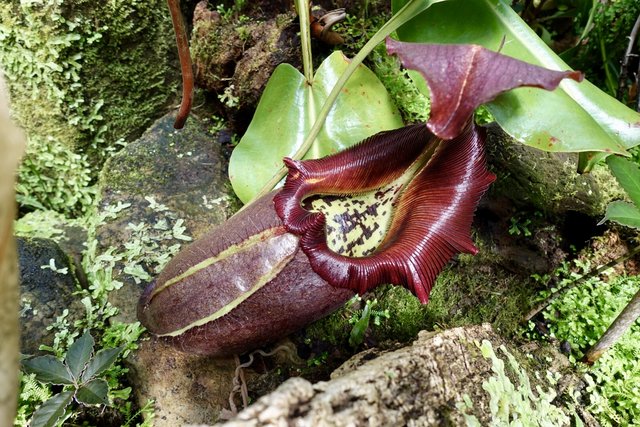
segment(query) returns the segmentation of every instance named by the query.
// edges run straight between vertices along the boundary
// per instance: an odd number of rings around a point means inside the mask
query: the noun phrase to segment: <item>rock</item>
[[[499,359],[506,359],[505,354],[497,349],[505,344],[489,325],[450,329],[439,333],[421,332],[413,344],[399,350],[383,353],[370,361],[368,357],[360,357],[347,368],[341,370],[328,381],[312,384],[303,378],[291,378],[270,394],[263,397],[223,425],[229,427],[254,426],[316,426],[320,425],[343,426],[363,425],[380,426],[410,425],[417,426],[446,425],[465,425],[474,416],[478,425],[489,425],[492,420],[491,404],[515,411],[518,404],[522,367],[512,374],[517,378],[515,388],[509,377],[499,374],[501,368],[487,354],[483,357],[478,344],[483,342],[482,351],[487,353],[488,341]],[[568,426],[569,417],[551,404],[544,408],[547,416],[566,421]],[[539,405],[536,397],[526,396],[524,407],[531,404],[534,409]],[[487,384],[491,383],[494,390],[492,397]],[[532,379],[530,388],[535,389],[537,381]],[[509,349],[510,353],[519,354],[515,349]],[[521,383],[521,387],[528,388],[528,384]],[[503,369],[507,374],[511,367]]]
[[[489,164],[498,177],[490,190],[490,198],[495,199],[503,197],[514,203],[517,208],[524,209],[538,210],[548,215],[562,217],[571,212],[576,212],[592,217],[601,217],[604,213],[607,204],[614,199],[623,197],[623,192],[613,177],[605,169],[582,175],[577,173],[577,155],[573,153],[557,153],[545,152],[514,141],[496,124],[489,126],[487,149]]]
[[[17,238],[17,244],[20,274],[21,310],[21,351],[25,354],[36,354],[40,345],[52,346],[55,332],[45,328],[55,322],[57,317],[61,316],[68,310],[66,320],[72,324],[74,320],[82,318],[84,314],[84,309],[81,302],[72,295],[77,290],[73,267],[69,258],[54,240],[38,238]],[[56,271],[48,267],[53,259]]]
[[[103,214],[114,210],[108,206],[127,206],[96,229],[96,237],[99,243],[99,253],[126,253],[131,265],[119,262],[114,272],[115,278],[124,284],[121,289],[110,292],[109,301],[121,311],[116,320],[135,323],[137,301],[147,283],[178,250],[178,244],[188,243],[185,236],[195,239],[211,228],[223,222],[238,206],[227,178],[225,160],[221,153],[220,145],[193,114],[184,129],[179,131],[173,129],[174,115],[170,114],[158,120],[138,141],[129,145],[105,164],[99,183],[101,189],[99,211]],[[129,379],[141,408],[150,400],[154,400],[155,414],[154,423],[156,427],[181,425],[186,423],[215,422],[222,407],[226,407],[235,368],[233,360],[227,359],[218,360],[179,352],[153,339],[141,343],[140,349],[125,360],[130,370]],[[136,273],[130,269],[134,263],[146,271]]]
[[[206,0],[198,3],[194,15],[194,27],[190,43],[195,69],[195,77],[197,85],[222,97],[224,107],[234,120],[243,121],[240,125],[246,127],[251,117],[266,84],[276,67],[283,62],[300,66],[300,49],[296,14],[290,12],[269,17],[261,21],[253,19],[242,20],[237,17],[226,17],[215,11],[208,10]]]
[[[174,34],[165,0],[117,3],[107,2],[77,2],[33,3],[22,7],[19,1],[10,0],[0,2],[0,24],[3,29],[3,53],[0,57],[0,67],[6,74],[13,101],[12,115],[29,136],[29,144],[19,172],[18,201],[29,210],[47,208],[76,217],[91,205],[92,192],[87,189],[96,177],[93,173],[123,140],[131,141],[163,113],[174,94],[179,81]],[[33,74],[34,58],[43,66],[50,71]]]
[[[154,426],[177,426],[196,423],[212,423],[219,418],[222,409],[227,407],[236,365],[232,358],[220,359],[198,356],[180,352],[173,347],[158,340],[142,341],[139,349],[127,359],[131,369],[130,376],[134,381],[134,391],[139,402],[143,404],[149,399],[153,399],[155,410]]]
[[[104,212],[108,206],[131,204],[128,208],[120,212],[117,217],[98,227],[96,234],[102,252],[111,247],[121,250],[137,236],[141,246],[151,240],[157,244],[160,251],[173,245],[187,242],[156,228],[164,225],[170,229],[177,224],[184,224],[185,234],[195,239],[212,227],[224,221],[236,208],[237,204],[226,175],[226,162],[220,152],[220,146],[194,116],[188,119],[185,129],[178,131],[173,128],[174,115],[170,114],[157,121],[140,139],[126,147],[106,163],[101,174],[100,185],[101,191],[99,209]],[[120,289],[109,294],[110,302],[120,310],[119,320],[130,322],[136,321],[135,309],[137,301],[146,283],[141,280],[138,284],[132,275],[122,274],[118,279],[126,284]],[[141,237],[135,230],[135,225],[144,224],[145,231]],[[148,261],[148,273],[154,275],[153,265]]]

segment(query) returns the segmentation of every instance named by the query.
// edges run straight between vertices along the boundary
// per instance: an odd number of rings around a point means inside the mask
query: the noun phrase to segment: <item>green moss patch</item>
[[[12,0],[0,4],[0,66],[3,70],[12,95],[13,115],[29,136],[29,146],[23,167],[20,172],[19,200],[24,207],[47,208],[70,214],[86,211],[92,194],[87,185],[96,177],[94,171],[121,141],[133,139],[163,110],[171,93],[175,91],[170,64],[174,36],[163,0],[94,2],[90,1],[48,0],[25,2]]]

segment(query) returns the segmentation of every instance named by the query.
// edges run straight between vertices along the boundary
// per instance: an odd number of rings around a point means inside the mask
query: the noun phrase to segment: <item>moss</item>
[[[346,348],[352,326],[349,322],[350,316],[346,307],[343,308],[312,324],[305,329],[304,334],[307,341],[323,341],[333,346],[340,347],[344,346]]]
[[[555,377],[550,378],[550,384],[535,387],[526,369],[522,367],[516,357],[509,352],[503,344],[499,348],[504,357],[499,357],[494,351],[490,341],[484,340],[479,344],[483,357],[491,360],[493,375],[482,383],[482,387],[489,396],[489,407],[491,414],[491,425],[510,425],[513,420],[523,420],[525,425],[537,426],[542,425],[570,425],[570,418],[561,407],[555,405],[556,393],[553,386],[557,383]],[[457,409],[465,413],[465,421],[468,426],[481,426],[480,421],[474,416],[466,413],[473,408],[473,402],[466,394],[464,400],[457,405]]]
[[[430,103],[428,97],[421,92],[407,70],[402,69],[400,62],[396,57],[387,55],[384,45],[382,44],[375,48],[365,61],[366,65],[375,73],[387,90],[406,123],[413,123],[427,120],[430,109]],[[335,30],[344,37],[345,43],[337,47],[344,51],[347,56],[353,57],[386,21],[391,16],[389,11],[383,12],[378,15],[366,17],[366,5],[365,10],[361,11],[361,15],[347,15],[345,22],[334,26]],[[375,9],[378,7],[374,4],[369,4]]]
[[[26,162],[31,164],[21,171],[21,200],[26,206],[51,208],[69,214],[85,211],[92,194],[86,190],[88,182],[95,178],[91,165],[99,166],[120,141],[134,138],[164,107],[175,86],[167,81],[172,72],[169,63],[172,59],[168,53],[173,42],[171,26],[163,0],[94,2],[86,0],[46,0],[26,2],[13,0],[0,4],[0,67],[4,70],[12,95],[15,119],[28,131],[30,143]],[[60,194],[77,196],[60,198]]]
[[[417,298],[404,288],[390,285],[380,287],[366,295],[366,299],[377,299],[376,310],[382,311],[387,310],[390,316],[386,319],[382,318],[379,326],[370,322],[368,336],[373,342],[408,342],[414,339],[421,330],[447,329],[454,327],[486,323],[491,323],[495,329],[508,336],[516,334],[519,328],[522,313],[526,311],[534,294],[528,279],[508,272],[499,266],[500,259],[480,242],[476,243],[481,247],[477,256],[462,255],[439,275],[431,293],[429,304],[421,305]],[[348,346],[349,335],[353,326],[350,320],[354,313],[353,307],[346,307],[315,323],[306,329],[305,336],[312,341],[316,340],[326,342],[334,346]]]
[[[518,327],[521,315],[527,309],[527,302],[533,293],[527,284],[527,280],[509,273],[498,266],[494,257],[488,250],[481,250],[477,256],[464,255],[460,256],[457,263],[445,269],[436,280],[428,304],[423,305],[409,292],[403,288],[393,287],[383,288],[377,291],[380,309],[388,309],[391,316],[389,320],[382,323],[381,327],[374,331],[380,340],[395,339],[406,341],[414,338],[421,329],[429,330],[485,323],[491,323],[494,328],[508,335],[514,334]]]
[[[545,152],[516,142],[495,124],[488,128],[487,152],[491,167],[499,177],[488,191],[497,196],[506,196],[519,207],[527,207],[556,216],[561,216],[570,211],[579,212],[592,217],[602,216],[611,198],[623,194],[612,175],[602,167],[598,167],[592,174],[577,174],[577,159],[574,154]]]

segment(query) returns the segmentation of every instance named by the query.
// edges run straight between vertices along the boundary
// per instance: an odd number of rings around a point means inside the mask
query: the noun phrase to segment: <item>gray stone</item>
[[[227,178],[227,166],[217,139],[192,114],[183,130],[173,130],[174,114],[169,114],[156,122],[140,139],[129,145],[106,163],[101,174],[99,210],[104,213],[109,205],[130,204],[128,208],[121,210],[115,218],[109,218],[95,230],[101,254],[110,249],[116,253],[125,251],[132,243],[150,245],[159,254],[167,252],[170,246],[189,242],[172,237],[159,239],[158,234],[167,233],[155,228],[161,224],[170,228],[183,220],[184,234],[196,239],[209,229],[223,222],[238,206]],[[186,423],[213,422],[226,404],[232,385],[235,367],[232,359],[216,359],[182,353],[155,339],[142,342],[140,348],[126,359],[130,370],[129,378],[140,406],[153,399],[155,410],[154,425],[158,427],[182,425]],[[121,311],[115,320],[130,322],[136,321],[136,304],[143,289],[147,284],[145,280],[138,280],[124,271],[125,265],[119,263],[114,271],[115,278],[125,285],[109,294],[109,301]],[[148,261],[142,263],[146,271],[153,277],[158,266]],[[141,240],[132,227],[142,224],[146,226],[145,237]]]
[[[183,219],[187,235],[195,239],[212,227],[223,222],[238,206],[227,178],[227,165],[217,141],[195,117],[190,117],[184,129],[178,130],[173,129],[174,115],[169,114],[159,120],[136,141],[111,158],[105,165],[101,174],[99,210],[104,211],[107,206],[115,206],[119,203],[132,205],[120,213],[116,219],[110,219],[96,230],[96,235],[102,252],[111,246],[121,251],[131,239],[132,232],[129,224],[145,223],[152,227],[162,220],[168,220],[170,226]],[[119,320],[130,322],[136,321],[135,309],[137,301],[146,283],[136,283],[130,275],[122,274],[117,278],[126,284],[120,289],[109,294],[110,302],[120,310]],[[165,248],[186,241],[175,239],[160,242]],[[149,197],[159,204],[165,205],[168,210],[160,210],[152,208]]]
[[[222,410],[229,405],[228,400],[233,384],[235,365],[234,358],[218,359],[183,353],[160,340],[152,339],[141,343],[140,348],[127,359],[131,370],[130,377],[133,381],[135,395],[142,405],[149,399],[153,399],[155,410],[154,426],[177,426],[196,423],[211,423],[218,419]]]
[[[38,238],[17,238],[17,245],[20,273],[21,311],[21,352],[27,354],[36,354],[41,344],[49,346],[53,344],[55,332],[45,329],[68,309],[68,315],[65,319],[71,324],[77,319],[83,318],[84,312],[83,305],[72,295],[77,289],[73,268],[69,258],[54,240]],[[50,268],[50,260],[53,260],[56,271]]]

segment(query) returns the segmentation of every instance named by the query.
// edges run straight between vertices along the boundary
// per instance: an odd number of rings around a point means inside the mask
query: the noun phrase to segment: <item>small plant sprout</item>
[[[383,310],[376,310],[375,308],[378,304],[377,298],[372,300],[367,300],[363,309],[358,311],[349,319],[349,323],[353,324],[349,339],[349,345],[354,348],[358,347],[364,342],[365,334],[370,325],[371,320],[372,318],[375,326],[380,326],[382,318],[389,319],[390,317],[389,309]],[[356,295],[352,300],[354,302],[361,301],[361,297]]]
[[[49,261],[49,264],[41,266],[41,269],[49,269],[59,274],[66,275],[68,274],[68,269],[67,267],[61,268],[56,267],[55,259],[51,258]]]
[[[34,413],[30,423],[30,427],[47,427],[56,425],[59,421],[67,418],[70,414],[67,410],[74,402],[83,405],[109,405],[108,397],[109,387],[105,379],[99,378],[101,374],[111,367],[124,348],[123,346],[100,350],[94,354],[94,338],[86,332],[70,346],[63,361],[52,355],[39,356],[22,361],[23,369],[28,373],[35,374],[35,379],[43,383],[63,386],[62,390],[45,401]]]

